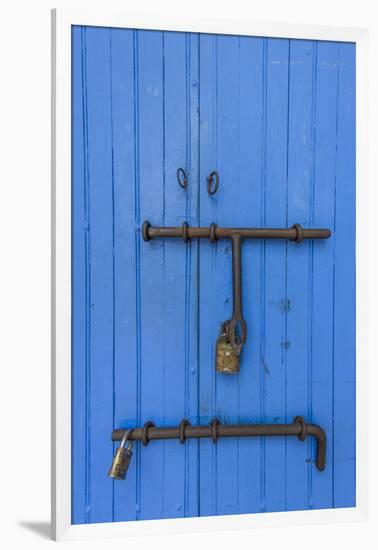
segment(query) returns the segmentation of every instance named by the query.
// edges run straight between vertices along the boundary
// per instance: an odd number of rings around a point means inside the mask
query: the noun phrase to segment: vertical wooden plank
[[[114,227],[113,239],[114,257],[114,293],[113,298],[114,320],[114,382],[115,386],[114,399],[114,427],[136,425],[137,409],[137,355],[136,274],[136,260],[135,239],[140,238],[135,219],[135,140],[134,89],[135,85],[134,72],[134,31],[125,29],[111,29],[112,121],[114,197],[113,205]],[[134,458],[128,470],[126,483],[114,482],[114,521],[132,520],[136,518],[136,460]]]
[[[248,226],[259,226],[261,222],[261,182],[263,150],[262,138],[264,122],[264,46],[265,40],[261,38],[240,37],[239,100],[239,167],[240,177],[235,186],[231,179],[224,185],[232,185],[239,204],[244,206],[234,210],[233,225]],[[242,353],[240,372],[238,376],[239,422],[259,422],[261,413],[260,380],[263,370],[260,359],[261,319],[261,248],[257,242],[245,240],[242,244],[243,312],[248,324],[248,338]],[[239,438],[238,443],[238,513],[260,512],[261,502],[261,442],[259,438]]]
[[[310,458],[312,466],[310,472],[312,481],[310,507],[315,508],[329,508],[333,506],[333,336],[333,300],[334,282],[333,274],[334,252],[334,229],[335,183],[337,108],[338,65],[339,47],[337,43],[327,42],[318,42],[316,61],[316,95],[314,135],[313,195],[311,217],[311,225],[317,227],[329,227],[332,231],[332,237],[326,241],[316,241],[310,245],[310,260],[312,267],[311,279],[312,297],[312,315],[310,319],[310,336],[312,371],[311,387],[312,409],[309,420],[322,426],[327,435],[327,468],[321,473],[315,467],[315,442],[312,441]]]
[[[316,54],[316,44],[310,41],[294,40],[290,42],[290,72],[289,133],[288,152],[289,156],[288,173],[288,192],[287,215],[288,226],[298,222],[304,226],[308,226],[311,218],[313,159],[314,90],[315,90],[314,58]],[[291,310],[287,318],[287,338],[282,344],[286,351],[287,363],[287,418],[290,422],[298,413],[307,418],[311,410],[311,401],[310,384],[312,367],[309,340],[310,332],[309,321],[312,306],[310,276],[310,242],[304,242],[299,245],[287,242],[287,299],[290,300]],[[309,503],[310,471],[311,466],[308,462],[309,442],[303,443],[294,438],[287,438],[287,510],[307,509]]]
[[[186,317],[185,321],[186,333],[185,363],[186,367],[186,391],[187,391],[185,416],[197,424],[199,423],[199,302],[199,242],[195,241],[190,243],[186,250],[186,287],[185,291],[186,303]],[[199,122],[200,118],[199,95],[200,82],[199,65],[199,34],[186,34],[187,65],[188,69],[186,91],[187,110],[189,121],[187,125],[187,156],[190,162],[189,171],[191,187],[187,195],[186,210],[188,222],[199,226],[199,211],[200,205],[199,184],[199,145],[200,129]],[[190,440],[186,443],[185,456],[185,491],[184,516],[199,516],[199,440]]]
[[[355,406],[356,402],[355,391],[355,357],[356,353],[355,340],[355,177],[356,170],[355,159],[355,44],[340,44],[338,95],[337,138],[336,187],[335,228],[335,253],[334,332],[334,507],[355,506]]]
[[[138,195],[139,203],[136,221],[139,226],[147,217],[153,224],[163,225],[164,221],[164,117],[163,44],[163,36],[162,32],[137,31],[137,41],[138,117]],[[158,424],[162,422],[162,414],[164,410],[165,388],[163,384],[166,352],[164,341],[164,286],[165,262],[163,241],[142,242],[139,235],[137,245],[140,250],[140,302],[138,306],[140,310],[140,392],[138,396],[140,407],[138,423],[142,424],[149,420]],[[150,519],[163,517],[164,468],[164,441],[158,441],[151,445],[144,447],[139,446],[139,491],[137,519]]]
[[[185,215],[185,192],[177,185],[176,174],[178,167],[183,167],[187,172],[186,143],[186,84],[187,78],[186,55],[186,37],[184,33],[163,33],[163,123],[164,127],[163,138],[164,200],[163,225],[180,225]],[[187,395],[185,384],[187,371],[185,360],[185,336],[186,311],[185,307],[186,255],[186,247],[182,241],[163,241],[164,267],[163,280],[164,296],[164,308],[160,315],[162,326],[162,336],[164,348],[164,366],[162,382],[164,389],[164,408],[162,412],[162,425],[176,425],[185,414],[185,403]],[[176,440],[164,442],[164,458],[163,481],[164,486],[163,505],[163,517],[176,517],[184,515],[185,487],[185,450]]]
[[[232,226],[235,218],[235,209],[240,207],[239,194],[234,191],[240,187],[240,127],[239,108],[240,86],[239,72],[240,68],[240,38],[231,36],[218,36],[217,41],[216,65],[217,69],[216,85],[218,115],[217,126],[217,150],[216,167],[220,174],[222,184],[217,203],[217,214],[219,225]],[[217,506],[216,513],[220,515],[238,513],[238,472],[235,466],[230,468],[230,465],[238,464],[238,439],[231,438],[218,440],[217,467]],[[205,322],[209,315],[214,316],[218,323],[231,318],[232,310],[231,243],[227,241],[218,241],[217,248],[215,282],[208,278],[207,286],[215,284],[217,291],[217,306],[215,311],[203,316]],[[220,420],[229,423],[237,423],[239,419],[239,376],[217,374],[217,392],[216,413]],[[203,201],[203,215],[205,216],[212,199],[208,195]],[[214,342],[218,334],[214,330],[214,335],[210,341]],[[206,367],[214,369],[214,363]]]
[[[217,291],[217,280],[221,273],[216,274],[216,254],[218,243],[212,245],[204,240],[199,242],[199,387],[199,414],[200,422],[204,424],[210,422],[216,416],[216,407],[217,377],[215,371],[215,347],[214,342],[219,331],[220,321],[217,316],[216,302],[220,303],[221,299]],[[203,188],[203,183],[210,172],[217,168],[216,162],[217,158],[216,149],[217,145],[215,127],[217,119],[216,63],[217,37],[210,35],[202,34],[199,38],[200,78],[200,175],[199,179],[200,187],[200,225],[217,223],[216,208],[218,198],[216,194],[211,200],[206,196],[206,192]],[[217,507],[217,466],[216,462],[218,447],[209,440],[205,439],[199,441],[199,489],[200,493],[199,508],[199,516],[215,515]],[[210,280],[214,291],[207,288]]]
[[[286,423],[286,339],[287,319],[291,314],[291,304],[286,291],[286,243],[282,241],[268,241],[260,243],[263,256],[262,274],[264,278],[261,300],[263,311],[261,321],[262,325],[261,354],[261,394],[262,404],[260,422],[279,423]],[[265,53],[266,72],[265,81],[265,114],[264,157],[262,177],[261,199],[263,206],[260,224],[266,227],[285,227],[287,211],[287,168],[289,81],[289,61],[290,49],[288,40],[278,39],[267,39]],[[286,438],[266,438],[263,442],[263,492],[261,506],[261,511],[284,510],[286,505]]]
[[[90,455],[89,488],[89,502],[87,506],[88,522],[112,521],[113,517],[113,486],[107,475],[113,448],[110,438],[113,425],[113,243],[113,192],[110,75],[110,29],[89,27],[85,30],[86,38],[87,102],[88,114],[88,144],[90,232],[90,373],[88,402],[89,412],[89,427],[88,446]]]
[[[87,128],[84,122],[84,116],[86,103],[85,86],[85,50],[82,38],[85,30],[77,25],[72,30],[72,148],[73,152],[72,163],[72,313],[72,413],[73,417],[72,428],[72,523],[86,523],[86,450],[87,419],[86,414],[87,349],[88,339],[87,323],[88,309],[88,290],[87,286],[88,266],[88,228],[86,224],[88,213],[86,198],[86,194],[88,182],[86,178],[86,152]]]
[[[181,225],[185,219],[192,225],[196,222],[198,183],[197,178],[198,108],[197,39],[196,35],[167,32],[163,34],[163,141],[164,197],[163,225]],[[164,389],[162,420],[163,425],[177,425],[184,418],[196,423],[197,385],[197,317],[196,313],[197,297],[196,261],[198,244],[194,242],[185,243],[180,240],[162,241],[164,259],[163,288],[164,307],[159,316],[162,323],[162,336],[164,348],[164,369],[161,383]],[[162,496],[164,517],[183,517],[196,514],[197,504],[197,442],[188,442],[181,446],[177,440],[164,442],[164,465],[163,474],[164,492]],[[188,188],[184,191],[177,183],[176,172],[180,166],[189,174]]]

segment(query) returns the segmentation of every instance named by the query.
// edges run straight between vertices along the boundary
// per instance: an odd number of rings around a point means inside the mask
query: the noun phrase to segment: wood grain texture
[[[72,523],[87,523],[355,506],[355,45],[343,43],[85,27],[73,27],[72,104],[73,169],[72,173],[73,315],[72,319],[73,445]],[[307,227],[323,226],[333,229],[332,239],[319,243],[243,242],[243,313],[248,323],[248,339],[242,355],[239,376],[215,374],[215,342],[222,321],[232,316],[231,243],[170,240],[143,241],[139,230],[145,218],[155,225],[207,225],[213,222],[226,226],[284,226],[298,222]],[[157,441],[144,448],[137,444],[126,482],[113,482],[107,476],[114,448],[110,438],[112,428],[141,425],[148,419],[163,425],[177,425],[182,418],[205,425],[216,415],[222,422],[290,422],[298,413],[327,430],[329,463],[322,474],[314,468],[314,446],[310,438],[303,443],[294,438],[264,438],[188,441]],[[207,194],[206,177],[215,168],[220,174],[220,189],[214,197]],[[187,191],[177,186],[176,172],[181,166],[190,176]]]

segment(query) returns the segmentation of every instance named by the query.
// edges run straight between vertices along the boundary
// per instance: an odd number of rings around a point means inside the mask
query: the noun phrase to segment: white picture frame
[[[369,239],[368,118],[368,55],[369,35],[366,29],[329,26],[260,22],[249,21],[241,18],[232,20],[183,17],[149,16],[125,10],[121,11],[109,8],[102,10],[92,9],[77,9],[52,10],[52,535],[55,540],[73,540],[130,536],[149,534],[196,532],[276,526],[284,526],[363,521],[368,517],[369,439],[369,372],[368,337],[369,331],[368,262]],[[356,304],[357,388],[356,413],[357,479],[355,508],[302,511],[146,521],[75,525],[71,524],[71,29],[72,25],[81,25],[242,35],[356,42],[356,243]]]

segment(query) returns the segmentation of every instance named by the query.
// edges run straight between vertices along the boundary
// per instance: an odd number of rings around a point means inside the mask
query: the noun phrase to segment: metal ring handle
[[[181,229],[182,231],[182,237],[185,243],[186,242],[188,241],[188,228],[189,226],[187,222],[183,222]]]
[[[155,427],[155,425],[152,421],[148,421],[143,425],[142,432],[142,442],[143,446],[147,446],[149,442],[148,435],[148,431],[150,427]]]
[[[220,421],[218,419],[214,418],[210,424],[211,426],[211,436],[213,443],[217,443],[218,437],[218,426],[220,423]]]
[[[211,172],[207,178],[207,188],[209,195],[213,195],[217,192],[219,185],[219,176],[218,172],[215,170]]]
[[[143,222],[142,227],[142,234],[143,240],[147,242],[151,240],[151,239],[149,235],[149,229],[151,226],[150,222],[146,220],[146,221]]]
[[[302,226],[298,223],[296,223],[291,227],[296,230],[296,236],[292,239],[290,239],[296,243],[296,244],[300,244],[303,240],[303,231]]]
[[[188,185],[188,178],[186,173],[184,169],[182,168],[178,168],[177,173],[177,180],[181,188],[186,189]]]
[[[211,243],[215,243],[217,240],[216,231],[217,225],[214,223],[212,223],[209,228],[209,238]]]
[[[190,422],[186,419],[184,419],[180,422],[179,427],[179,440],[181,444],[184,444],[186,439],[185,432],[185,428],[190,425]]]
[[[301,416],[296,416],[294,419],[294,424],[297,424],[301,426],[301,431],[298,435],[297,437],[302,441],[304,441],[307,435],[307,425],[303,417]]]

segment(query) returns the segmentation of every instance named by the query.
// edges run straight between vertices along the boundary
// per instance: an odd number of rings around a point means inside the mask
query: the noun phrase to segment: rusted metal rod
[[[252,424],[222,425],[216,418],[208,425],[200,425],[192,426],[185,418],[178,427],[157,427],[150,421],[145,423],[142,428],[135,428],[131,430],[128,439],[142,441],[143,445],[147,445],[150,440],[173,439],[179,439],[180,443],[184,443],[187,438],[211,438],[215,444],[220,437],[243,437],[266,436],[296,436],[302,441],[309,435],[314,436],[317,440],[316,467],[321,471],[325,470],[326,458],[326,436],[324,431],[320,426],[310,423],[306,423],[303,417],[297,416],[294,420],[292,424]],[[121,441],[127,429],[117,429],[112,432],[112,441]]]
[[[142,228],[143,239],[146,241],[156,238],[182,238],[185,240],[196,238],[208,238],[213,242],[219,239],[232,238],[235,234],[242,238],[265,239],[286,239],[300,243],[304,239],[326,239],[330,237],[331,233],[329,229],[318,228],[308,229],[303,229],[298,223],[289,228],[222,228],[213,223],[208,227],[191,227],[185,222],[179,227],[154,227],[148,221],[144,221]]]
[[[247,325],[242,312],[242,287],[241,264],[241,237],[236,233],[232,238],[232,268],[233,290],[233,311],[232,318],[224,323],[224,326],[228,341],[232,342],[237,355],[240,355],[243,346],[246,341],[247,335]]]

